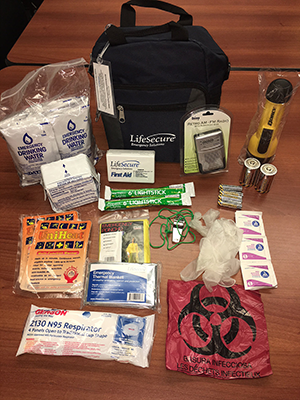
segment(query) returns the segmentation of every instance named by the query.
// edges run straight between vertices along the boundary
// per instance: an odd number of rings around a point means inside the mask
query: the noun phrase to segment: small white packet
[[[265,231],[262,216],[262,212],[252,211],[243,211],[239,210],[235,212],[235,216],[236,224],[238,227],[242,229],[244,235],[257,237],[258,236],[265,236]]]
[[[239,251],[239,256],[241,261],[253,261],[270,260],[271,258],[267,238],[263,236],[257,237],[249,237],[244,235]]]
[[[242,274],[245,290],[254,290],[276,288],[277,286],[277,281],[272,263],[268,260],[263,262],[241,262],[241,268]]]

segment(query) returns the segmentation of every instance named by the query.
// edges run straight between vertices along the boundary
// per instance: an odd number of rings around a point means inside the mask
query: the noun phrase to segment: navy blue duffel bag
[[[122,5],[120,28],[110,24],[96,42],[92,52],[89,71],[93,76],[93,63],[100,59],[110,63],[113,83],[117,116],[101,115],[105,130],[109,147],[113,148],[139,150],[156,150],[156,161],[180,162],[180,119],[187,112],[205,105],[218,105],[220,101],[222,84],[229,77],[230,65],[227,57],[204,27],[192,25],[193,17],[180,7],[160,1],[148,0],[132,0]],[[180,16],[178,22],[172,22],[159,26],[135,26],[135,10],[131,5],[157,8]]]

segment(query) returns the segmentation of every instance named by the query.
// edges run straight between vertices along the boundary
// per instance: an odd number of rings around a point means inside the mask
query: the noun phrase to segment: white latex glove
[[[185,281],[193,280],[203,273],[203,280],[206,287],[211,293],[213,286],[219,284],[226,287],[232,286],[236,281],[230,277],[237,273],[240,266],[239,261],[235,257],[240,247],[242,239],[242,232],[232,220],[222,219],[216,220],[220,212],[212,212],[215,210],[211,210],[207,213],[206,220],[206,225],[203,226],[197,213],[196,212],[193,225],[198,227],[195,229],[202,231],[206,236],[201,239],[200,244],[200,250],[198,258],[186,266],[181,273],[181,278]]]

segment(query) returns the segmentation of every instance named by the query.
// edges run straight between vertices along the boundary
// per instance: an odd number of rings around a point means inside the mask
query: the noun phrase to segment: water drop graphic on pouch
[[[75,123],[71,120],[70,119],[67,125],[67,129],[70,131],[73,131],[76,127]]]
[[[28,145],[32,144],[33,140],[27,133],[25,135],[24,133],[23,140],[24,144]]]

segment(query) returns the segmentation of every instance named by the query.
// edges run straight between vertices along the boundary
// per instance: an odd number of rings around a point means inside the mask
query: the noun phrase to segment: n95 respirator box
[[[47,164],[41,165],[42,184],[49,199],[52,209],[56,212],[63,212],[89,203],[98,201],[100,188],[100,175],[96,172],[95,168],[86,155],[81,154],[79,155]]]
[[[142,151],[134,150],[112,149],[107,151],[106,156],[107,165],[108,181],[113,182],[147,183],[155,183],[155,151],[149,150]]]

